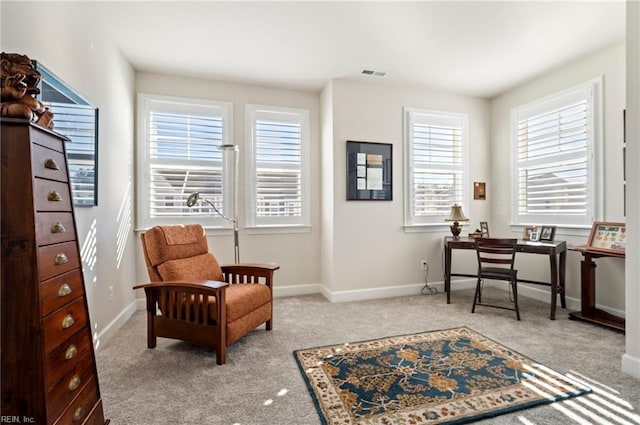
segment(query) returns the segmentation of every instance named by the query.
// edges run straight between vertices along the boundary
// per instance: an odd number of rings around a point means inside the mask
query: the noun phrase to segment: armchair
[[[226,347],[265,322],[266,329],[271,331],[273,324],[273,305],[272,301],[273,273],[280,268],[275,264],[244,263],[220,266],[214,255],[209,252],[204,229],[198,224],[156,226],[145,232],[141,238],[146,265],[151,282],[135,286],[134,289],[144,289],[146,297],[147,321],[147,344],[149,348],[155,348],[157,336],[182,340],[210,347],[216,351],[216,361],[219,366],[226,362]]]

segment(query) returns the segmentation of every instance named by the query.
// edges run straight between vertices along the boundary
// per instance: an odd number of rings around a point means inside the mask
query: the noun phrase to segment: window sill
[[[245,227],[246,233],[249,234],[294,234],[311,233],[311,226],[303,225],[275,225],[273,226],[259,226]]]
[[[566,225],[547,225],[556,227],[555,236],[557,239],[557,236],[568,236],[583,237],[588,238],[591,230],[591,226],[577,225],[572,226]],[[522,234],[524,225],[520,224],[511,224],[510,226],[512,231]],[[539,228],[542,225],[538,225]]]
[[[404,233],[445,233],[450,236],[450,224],[446,223],[442,224],[436,223],[429,224],[418,224],[404,225]],[[469,225],[464,223],[461,223],[463,229],[462,230],[461,235],[465,235],[467,233],[471,231]]]

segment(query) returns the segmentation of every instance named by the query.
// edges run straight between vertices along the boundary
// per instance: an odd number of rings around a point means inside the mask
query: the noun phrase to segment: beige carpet
[[[144,312],[138,312],[97,354],[99,377],[105,413],[114,425],[134,424],[317,425],[322,424],[291,352],[298,349],[462,326],[467,326],[551,368],[584,380],[595,390],[595,394],[486,420],[479,423],[512,424],[575,424],[577,416],[587,423],[598,423],[596,416],[612,423],[625,423],[613,417],[618,417],[631,424],[640,424],[640,382],[620,372],[621,357],[624,352],[624,334],[582,322],[569,321],[565,310],[559,309],[557,321],[548,320],[549,304],[520,297],[522,322],[516,321],[514,312],[478,306],[475,314],[471,314],[472,291],[453,291],[452,304],[447,305],[443,294],[404,297],[349,303],[332,304],[319,295],[275,299],[274,331],[266,332],[263,326],[228,348],[226,365],[216,366],[214,352],[181,342],[159,338],[157,349],[146,349],[146,320]],[[508,295],[504,292],[489,288],[483,293],[487,301],[493,296],[503,299]]]

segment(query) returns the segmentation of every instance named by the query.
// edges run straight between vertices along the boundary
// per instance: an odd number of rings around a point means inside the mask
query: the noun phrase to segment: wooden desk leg
[[[451,262],[452,252],[451,248],[447,246],[445,241],[445,281],[444,283],[446,295],[447,301],[446,299],[447,304],[450,304],[451,280]]]
[[[551,304],[550,319],[555,320],[556,307],[558,290],[558,274],[557,259],[555,253],[549,256],[550,260],[551,292]]]
[[[595,290],[596,264],[591,258],[590,256],[585,256],[581,264],[581,271],[582,275],[581,284],[581,312],[584,317],[591,317],[595,308],[596,303],[595,301],[596,297]]]
[[[559,287],[561,303],[562,308],[566,308],[566,284],[565,280],[566,276],[566,251],[560,252],[559,275]]]

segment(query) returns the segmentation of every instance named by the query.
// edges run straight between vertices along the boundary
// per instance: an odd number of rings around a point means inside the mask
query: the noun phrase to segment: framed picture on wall
[[[354,141],[347,141],[347,200],[392,200],[392,144]]]
[[[626,226],[624,223],[614,222],[593,222],[586,249],[598,251],[624,254],[626,250]]]

